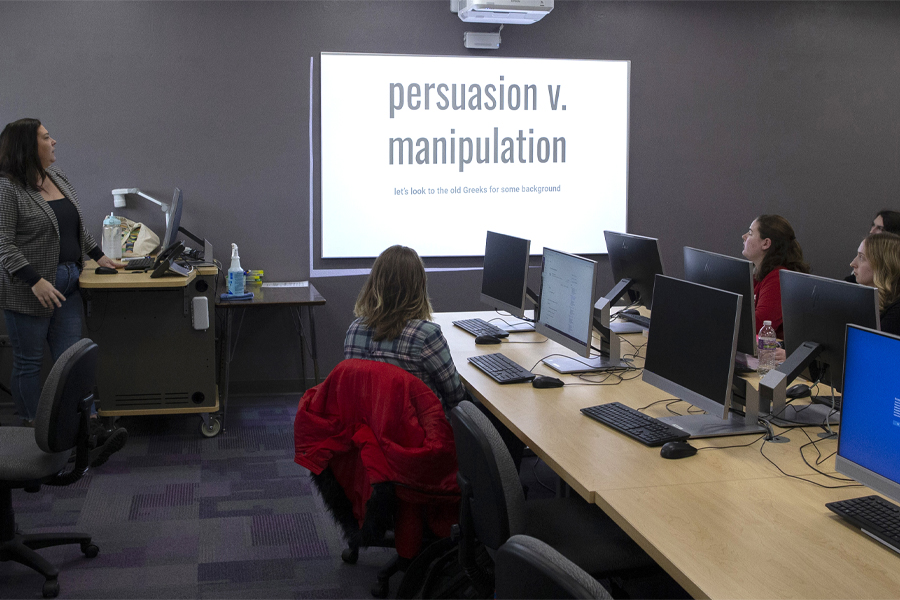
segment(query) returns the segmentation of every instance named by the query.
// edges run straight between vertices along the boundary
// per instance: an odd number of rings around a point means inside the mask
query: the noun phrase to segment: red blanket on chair
[[[398,503],[395,527],[396,546],[400,557],[412,558],[421,544],[423,516],[437,536],[448,537],[451,525],[458,520],[459,490],[456,481],[457,466],[453,432],[436,395],[418,378],[396,366],[375,361],[352,359],[341,362],[321,384],[307,391],[300,401],[295,421],[295,462],[317,474],[329,466],[353,506],[353,514],[361,526],[365,518],[365,508],[375,483],[393,482]]]

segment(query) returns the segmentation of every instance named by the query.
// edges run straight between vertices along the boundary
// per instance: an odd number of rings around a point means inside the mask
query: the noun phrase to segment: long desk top
[[[542,357],[556,352],[573,357],[572,353],[536,333],[514,333],[502,344],[476,346],[471,335],[451,324],[454,319],[480,317],[490,321],[496,313],[447,313],[437,315],[461,378],[472,393],[490,409],[578,494],[603,508],[694,597],[727,598],[798,597],[900,597],[900,558],[834,516],[823,506],[826,502],[870,494],[869,488],[826,489],[785,476],[794,474],[828,487],[842,484],[809,468],[801,455],[801,445],[817,442],[802,449],[807,461],[815,465],[819,456],[828,457],[816,468],[833,476],[836,439],[820,440],[816,430],[776,430],[790,439],[788,444],[764,443],[760,435],[692,440],[697,448],[718,447],[681,460],[661,459],[658,448],[649,448],[582,415],[578,409],[615,400],[638,409],[671,396],[640,380],[639,372],[625,374],[635,379],[618,382],[617,376],[587,375],[584,380],[603,381],[610,385],[568,385],[586,382],[573,375],[561,375],[539,362]],[[501,352],[535,373],[556,376],[568,384],[564,388],[536,389],[528,384],[499,385],[467,362],[469,355]],[[641,334],[624,335],[623,354],[647,341]],[[655,418],[670,415],[664,402],[644,411]],[[689,405],[680,402],[670,407],[685,414]]]

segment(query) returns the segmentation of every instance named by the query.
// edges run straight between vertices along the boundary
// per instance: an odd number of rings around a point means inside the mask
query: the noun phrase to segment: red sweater
[[[761,329],[765,320],[771,321],[772,326],[775,330],[777,338],[784,339],[781,301],[780,280],[779,271],[785,268],[780,266],[774,269],[761,280],[754,282],[755,310],[755,317],[757,330]]]

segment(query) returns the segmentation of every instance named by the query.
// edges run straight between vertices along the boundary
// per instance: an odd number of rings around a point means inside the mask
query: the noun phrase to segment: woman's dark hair
[[[878,216],[882,217],[883,223],[884,224],[883,231],[897,235],[900,235],[900,212],[885,209],[876,214],[876,219]]]
[[[43,181],[47,176],[39,157],[37,135],[42,122],[36,119],[24,118],[7,124],[0,135],[0,176],[6,177],[25,189]]]
[[[395,245],[385,250],[376,260],[370,273],[358,297],[354,310],[355,316],[363,318],[364,324],[375,330],[374,341],[396,339],[402,332],[407,322],[412,319],[431,320],[432,309],[427,293],[427,278],[423,262],[415,250],[401,245]]]
[[[760,215],[756,220],[759,233],[761,239],[771,239],[771,244],[766,253],[755,276],[756,280],[761,280],[772,271],[779,267],[803,273],[810,273],[810,267],[803,259],[803,254],[792,227],[786,219],[778,215]]]

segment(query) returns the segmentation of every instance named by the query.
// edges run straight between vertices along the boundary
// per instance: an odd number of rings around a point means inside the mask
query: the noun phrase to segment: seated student
[[[783,340],[783,321],[782,316],[779,271],[783,269],[805,273],[811,272],[808,264],[804,262],[802,250],[788,221],[779,215],[761,215],[751,223],[749,231],[742,236],[744,248],[742,255],[755,264],[754,277],[755,315],[757,326],[762,327],[763,321],[767,320],[771,322],[778,338]]]
[[[870,229],[869,234],[881,233],[883,232],[900,235],[900,212],[885,209],[879,212],[874,218]],[[857,283],[855,273],[852,273],[845,278],[845,281]]]
[[[879,292],[880,318],[881,330],[896,335],[900,335],[900,236],[889,233],[875,233],[870,235],[860,244],[857,256],[851,263],[857,283],[878,288]]]
[[[414,249],[398,245],[387,249],[377,258],[356,302],[354,313],[358,318],[350,325],[345,338],[344,355],[346,359],[357,358],[387,362],[400,367],[418,377],[432,389],[441,401],[447,413],[462,400],[466,398],[466,391],[459,378],[446,341],[439,326],[431,321],[432,309],[427,293],[427,284],[424,264]]]

